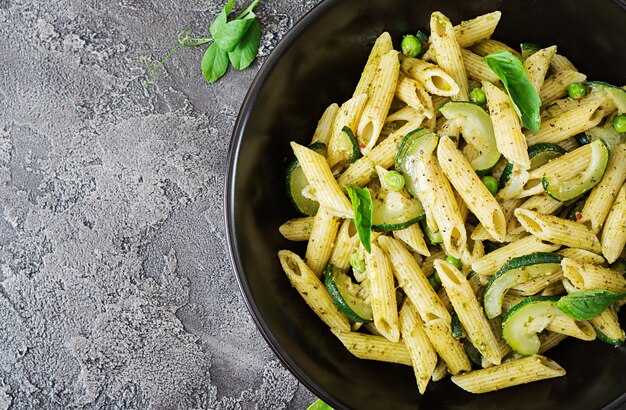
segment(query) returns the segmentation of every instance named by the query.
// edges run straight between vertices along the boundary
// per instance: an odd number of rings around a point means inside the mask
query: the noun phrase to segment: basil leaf
[[[207,82],[212,83],[216,81],[224,75],[228,67],[229,60],[227,52],[221,49],[218,44],[214,43],[208,47],[201,62],[201,68]]]
[[[318,399],[318,400],[311,404],[307,409],[308,410],[332,410],[334,409],[320,399]]]
[[[611,305],[625,297],[626,293],[617,294],[613,292],[605,290],[592,290],[586,291],[575,292],[561,298],[557,303],[557,307],[563,312],[569,316],[577,320],[589,320],[601,313]]]
[[[226,25],[227,21],[227,17],[230,12],[234,6],[235,2],[234,0],[228,0],[228,1],[220,13],[216,17],[210,26],[210,33],[214,38],[220,30]]]
[[[345,186],[346,189],[351,200],[354,212],[354,221],[359,238],[365,249],[369,254],[371,251],[371,236],[372,214],[372,201],[370,191],[366,188],[361,188],[357,186]]]
[[[508,51],[498,51],[484,57],[484,61],[488,64],[492,71],[499,77],[512,100],[524,126],[535,134],[539,129],[540,125],[540,111],[541,101],[538,94],[530,82],[527,76],[521,61]]]
[[[257,20],[255,18],[251,26],[242,38],[233,51],[228,53],[229,59],[234,68],[238,70],[242,70],[248,67],[256,57],[260,43],[261,35],[260,26]]]
[[[213,36],[216,43],[224,50],[229,52],[234,50],[237,45],[248,30],[254,21],[256,21],[255,14],[251,11],[245,18],[234,20],[221,27]]]

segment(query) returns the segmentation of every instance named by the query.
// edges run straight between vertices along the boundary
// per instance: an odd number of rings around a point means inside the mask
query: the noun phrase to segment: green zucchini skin
[[[358,285],[353,283],[350,277],[331,264],[325,269],[324,276],[325,274],[324,283],[328,292],[337,308],[349,319],[355,322],[366,323],[373,321],[373,315],[371,305],[363,300],[355,294],[350,293],[349,286],[357,287]]]

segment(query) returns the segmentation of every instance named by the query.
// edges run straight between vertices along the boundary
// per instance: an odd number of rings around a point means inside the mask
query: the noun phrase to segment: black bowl
[[[327,0],[306,15],[285,37],[260,70],[243,104],[231,144],[226,194],[226,221],[232,260],[245,300],[261,332],[278,357],[305,386],[336,408],[367,409],[583,409],[616,408],[626,400],[626,350],[614,348],[598,341],[590,343],[568,340],[547,354],[568,370],[565,377],[539,382],[482,395],[472,395],[445,381],[430,384],[424,397],[419,395],[411,368],[404,366],[358,360],[346,350],[296,293],[281,270],[276,254],[279,249],[291,249],[303,255],[304,247],[285,240],[278,232],[279,224],[297,215],[290,205],[284,187],[284,173],[292,154],[288,141],[308,143],[321,113],[332,102],[342,102],[350,97],[374,40],[383,31],[390,31],[397,47],[402,34],[428,28],[429,14],[438,9],[456,22],[495,10],[502,10],[503,17],[493,37],[514,45],[527,41],[548,45],[556,44],[560,53],[569,57],[590,78],[622,85],[626,82],[626,5],[622,2],[577,0],[527,1],[477,0],[471,1]]]

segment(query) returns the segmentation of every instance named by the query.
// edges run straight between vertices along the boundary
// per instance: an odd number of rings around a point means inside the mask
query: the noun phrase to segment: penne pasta
[[[385,337],[354,332],[342,332],[332,331],[351,354],[361,359],[386,362],[412,366],[411,358],[408,350],[403,341],[395,342],[388,341]]]
[[[314,217],[301,217],[292,219],[284,223],[279,227],[279,231],[284,238],[293,241],[308,241],[310,237],[313,224]]]
[[[325,207],[321,206],[315,215],[310,238],[307,245],[305,260],[307,264],[315,274],[319,277],[321,276],[330,259],[335,239],[339,226],[339,219],[331,214]]]
[[[319,120],[311,142],[312,143],[320,142],[328,145],[330,138],[332,130],[332,126],[335,120],[335,118],[339,110],[339,106],[335,103],[333,103],[326,109]]]
[[[511,361],[495,366],[480,370],[472,371],[461,375],[453,376],[451,381],[463,389],[472,393],[484,393],[541,380],[549,378],[559,377],[565,375],[565,370],[555,362],[543,356],[535,355]]]
[[[359,239],[353,221],[350,219],[346,219],[342,222],[336,237],[335,243],[332,249],[329,263],[345,272],[350,266],[350,256],[357,251],[359,244]]]
[[[455,375],[465,371],[471,370],[471,365],[463,347],[461,343],[451,335],[450,323],[442,319],[438,318],[426,322],[423,327],[425,332],[438,354],[446,364],[448,370],[451,374]]]
[[[596,235],[583,225],[578,223],[554,216],[542,214],[525,209],[519,208],[514,213],[521,225],[531,234],[543,240],[556,244],[579,248],[591,251],[597,253],[601,253],[601,245]]]
[[[602,245],[602,252],[609,263],[614,263],[623,252],[626,242],[626,184],[624,184],[616,196],[615,202],[606,219],[602,233],[601,241]]]
[[[563,269],[564,277],[568,279],[575,287],[584,290],[603,289],[618,293],[626,292],[626,278],[620,273],[614,270],[591,264],[583,264],[568,258],[564,258],[561,263]]]
[[[339,109],[335,117],[330,133],[327,150],[327,160],[330,167],[334,174],[341,172],[345,168],[351,157],[352,151],[346,151],[342,140],[344,127],[348,127],[351,131],[355,131],[367,102],[368,98],[368,94],[360,94],[345,102]]]
[[[428,248],[424,239],[422,231],[418,223],[415,223],[404,229],[398,230],[393,231],[393,234],[396,239],[400,240],[407,245],[408,248],[412,251],[425,256],[430,256],[431,254]]]
[[[569,85],[573,83],[586,81],[586,75],[572,70],[563,70],[556,73],[546,79],[541,88],[539,94],[543,107],[547,106],[558,99],[566,96]]]
[[[391,37],[388,32],[383,32],[377,39],[370,53],[366,64],[353,94],[353,98],[361,94],[368,94],[375,75],[376,71],[383,56],[393,49],[393,46]]]
[[[520,120],[514,108],[513,103],[508,95],[489,82],[483,81],[482,85],[487,97],[488,105],[491,116],[498,149],[502,154],[506,158],[515,165],[524,170],[530,169],[530,161],[527,150],[527,144],[526,139],[521,131],[521,127]]]
[[[405,57],[401,55],[400,58],[402,72],[408,76],[416,80],[430,93],[438,96],[449,97],[457,95],[460,90],[459,86],[450,74],[446,73],[443,69],[433,64],[414,58]]]
[[[320,318],[325,323],[334,331],[343,332],[347,332],[351,329],[347,318],[337,309],[326,289],[317,276],[304,262],[299,256],[288,250],[280,250],[278,255],[281,265],[290,282],[307,304]]]
[[[534,89],[539,93],[543,85],[546,74],[550,66],[551,61],[556,52],[556,45],[536,51],[523,62],[523,66],[530,82]]]
[[[367,275],[370,285],[370,299],[375,326],[384,337],[393,342],[399,342],[400,334],[394,280],[391,263],[386,255],[376,244],[371,243],[371,253],[366,253],[366,265]]]
[[[451,76],[459,87],[459,92],[450,96],[452,100],[469,101],[469,86],[463,58],[460,47],[457,41],[453,27],[449,19],[439,12],[434,12],[431,16],[430,22],[431,36],[430,35],[431,46],[430,50],[434,55],[440,67]]]

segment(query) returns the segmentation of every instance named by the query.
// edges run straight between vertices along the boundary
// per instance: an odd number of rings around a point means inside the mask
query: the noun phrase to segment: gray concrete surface
[[[184,49],[161,70],[157,87],[142,87],[145,73],[137,58],[141,53],[160,58],[174,43],[179,30],[188,26],[197,34],[204,33],[224,2],[201,0],[38,1],[0,0],[0,409],[303,409],[313,398],[282,366],[261,338],[243,304],[227,256],[222,206],[227,150],[234,121],[245,93],[260,65],[289,28],[319,1],[263,0],[258,8],[263,34],[260,57],[251,69],[241,72],[232,71],[216,85],[205,84],[198,66],[204,50]],[[236,12],[249,2],[238,0]]]

